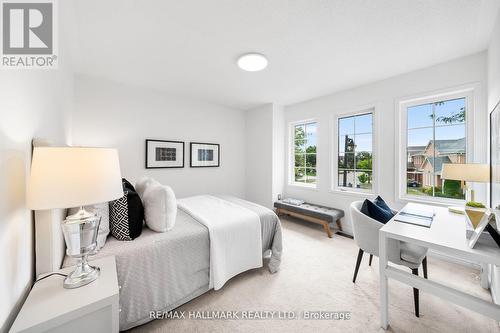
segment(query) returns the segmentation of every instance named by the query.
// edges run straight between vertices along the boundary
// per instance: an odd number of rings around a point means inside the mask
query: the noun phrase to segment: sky
[[[348,117],[339,119],[339,151],[342,152],[345,150],[345,136],[347,135],[351,138],[353,138],[356,145],[356,151],[365,151],[372,152],[372,130],[373,126],[372,125],[373,116],[371,113],[365,115]]]
[[[443,117],[448,117],[459,112],[461,108],[465,108],[465,98],[446,101],[439,105],[427,104],[409,107],[407,112],[408,128],[408,146],[426,146],[430,140],[433,140],[433,119],[432,114],[434,109],[436,119]],[[344,149],[345,134],[352,138],[356,144],[356,151],[372,151],[372,130],[373,114],[366,114],[366,115],[347,117],[339,119],[338,123],[339,143],[339,148],[342,153]],[[465,122],[449,125],[437,120],[435,130],[435,140],[448,139],[457,139],[464,138],[466,134]],[[317,131],[317,123],[307,124],[305,128],[308,146],[317,146],[317,141],[316,133]]]
[[[408,123],[408,146],[425,146],[429,141],[433,139],[433,119],[432,114],[433,104],[425,104],[419,106],[409,107],[407,115]],[[466,135],[465,123],[456,123],[452,125],[447,125],[442,122],[437,121],[435,131],[435,140],[448,139],[455,139],[464,138]],[[441,105],[435,105],[435,117],[438,119],[443,116],[448,117],[461,111],[461,108],[465,108],[465,98],[450,100],[445,102]]]

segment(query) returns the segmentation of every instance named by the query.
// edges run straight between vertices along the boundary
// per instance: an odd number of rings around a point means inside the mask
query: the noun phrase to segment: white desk
[[[388,266],[386,247],[389,239],[394,239],[423,246],[453,257],[460,258],[479,263],[500,265],[500,248],[478,244],[472,249],[468,247],[466,236],[466,224],[464,215],[455,214],[450,212],[445,207],[433,207],[436,214],[430,228],[423,227],[394,221],[394,218],[379,230],[380,297],[381,303],[381,328],[388,329],[388,278],[394,279],[418,289],[442,298],[461,306],[475,311],[500,321],[500,306],[436,282],[419,277],[392,266]]]

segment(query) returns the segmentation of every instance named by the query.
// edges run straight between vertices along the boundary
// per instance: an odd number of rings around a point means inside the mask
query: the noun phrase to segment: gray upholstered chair
[[[353,283],[355,283],[364,252],[370,253],[369,264],[371,266],[373,255],[379,257],[379,229],[384,225],[361,212],[363,201],[355,201],[350,206],[350,210],[353,229],[354,239],[359,249],[356,265],[353,278]],[[413,275],[418,275],[418,269],[422,264],[424,277],[427,278],[427,248],[422,247],[408,243],[390,239],[387,248],[388,260],[392,263],[405,266],[411,269]],[[415,315],[419,318],[419,293],[418,289],[414,288]]]

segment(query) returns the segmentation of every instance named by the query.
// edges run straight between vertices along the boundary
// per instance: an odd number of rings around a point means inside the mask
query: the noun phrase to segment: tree
[[[453,113],[449,116],[444,116],[438,117],[436,118],[436,122],[438,122],[446,124],[461,123],[465,121],[465,107],[461,107],[457,112]],[[446,102],[442,101],[434,103],[434,106],[437,106],[442,105]],[[430,118],[434,118],[434,114],[430,114]]]
[[[302,152],[303,147],[305,142],[305,131],[303,127],[301,126],[297,126],[299,127],[295,127],[295,152]]]
[[[458,112],[453,114],[449,116],[443,116],[436,118],[436,121],[439,122],[446,124],[461,123],[465,121],[465,107],[462,107]]]
[[[317,149],[316,146],[306,146],[306,135],[305,130],[303,126],[296,126],[295,129],[295,139],[294,143],[295,149],[295,179],[303,177],[305,174],[305,167],[309,168],[308,170],[314,170],[310,168],[317,168],[316,167],[316,153]]]
[[[371,170],[372,168],[372,154],[369,152],[360,152],[356,154],[356,160],[357,162],[356,169],[367,170]]]
[[[367,183],[367,182],[369,183],[370,182],[370,178],[369,174],[365,173],[361,173],[358,177],[359,182],[363,184]]]

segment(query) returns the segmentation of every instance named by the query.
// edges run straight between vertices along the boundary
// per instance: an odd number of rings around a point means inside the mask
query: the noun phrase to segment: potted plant
[[[468,217],[474,228],[476,228],[486,211],[486,207],[481,203],[472,201],[468,201],[470,202],[467,202],[465,208],[465,212]]]

